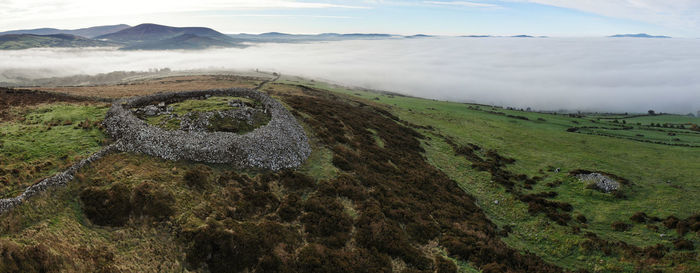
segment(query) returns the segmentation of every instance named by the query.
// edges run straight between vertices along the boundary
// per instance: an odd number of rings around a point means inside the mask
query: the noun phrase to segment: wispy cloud
[[[423,1],[423,3],[427,4],[445,6],[457,6],[466,7],[487,8],[500,8],[501,6],[494,4],[476,2],[466,1]]]
[[[588,0],[584,1],[580,0],[502,0],[512,2],[527,2],[572,9],[615,18],[629,19],[673,28],[691,30],[695,32],[700,31],[700,1],[696,0]]]
[[[0,24],[0,29],[10,26],[15,22],[46,22],[52,20],[101,17],[110,16],[120,16],[124,17],[147,14],[156,14],[215,11],[216,12],[250,10],[280,10],[321,9],[371,9],[366,5],[343,4],[333,1],[259,0],[209,0],[187,1],[155,0],[138,0],[102,1],[84,0],[3,0],[0,3],[0,18],[4,18]]]
[[[297,14],[237,14],[233,15],[204,15],[200,17],[229,17],[233,16],[238,17],[272,17],[293,18],[316,18],[339,19],[353,19],[357,17],[349,16],[343,16],[323,15],[319,15]]]

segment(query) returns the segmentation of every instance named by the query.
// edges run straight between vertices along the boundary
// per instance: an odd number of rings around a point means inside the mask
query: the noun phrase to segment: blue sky
[[[105,1],[85,0],[2,0],[0,4],[0,30],[43,27],[76,28],[98,25],[125,23],[133,25],[146,22],[180,26],[207,26],[226,33],[258,33],[275,31],[292,33],[359,32],[406,34],[466,35],[475,34],[506,35],[522,34],[556,36],[602,36],[621,33],[645,33],[683,37],[700,37],[700,1],[694,0],[486,0],[461,1],[439,0],[426,1],[422,0],[396,1],[370,0],[362,1],[286,0],[218,0],[180,1],[158,0],[146,1],[138,0]]]

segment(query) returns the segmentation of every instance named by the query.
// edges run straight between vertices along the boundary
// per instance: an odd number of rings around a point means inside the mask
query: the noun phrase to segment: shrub
[[[159,220],[166,219],[174,214],[175,199],[171,193],[165,189],[152,182],[144,181],[134,189],[131,195],[131,201],[134,214],[138,216],[149,216]]]
[[[320,197],[316,196],[308,199],[304,204],[304,208],[306,212],[300,219],[304,226],[305,231],[318,242],[322,243],[328,247],[337,248],[344,246],[346,242],[350,237],[349,233],[351,229],[353,221],[344,211],[344,207],[336,199],[327,197]]]
[[[629,219],[632,221],[638,223],[645,223],[649,217],[643,212],[637,212]]]
[[[444,258],[440,256],[436,256],[435,258],[436,268],[436,273],[457,273],[457,266],[451,261]]]
[[[62,263],[62,259],[53,255],[46,246],[41,244],[32,246],[21,246],[13,242],[2,239],[0,239],[0,272],[60,272]]]
[[[611,224],[612,229],[615,231],[627,231],[630,227],[630,225],[626,223],[620,221],[616,221]]]
[[[505,272],[507,271],[505,266],[502,265],[497,263],[491,263],[484,265],[481,269],[481,271],[484,273],[498,273]]]
[[[299,234],[279,224],[268,222],[264,222],[257,224],[241,224],[233,223],[228,228],[221,223],[213,221],[195,230],[187,231],[186,237],[191,238],[192,244],[187,251],[186,260],[188,268],[193,270],[206,264],[210,272],[239,272],[256,267],[263,268],[275,268],[274,258],[263,256],[270,255],[277,246],[292,248],[299,244]]]
[[[301,190],[305,189],[312,188],[316,185],[315,181],[310,177],[304,174],[297,172],[287,170],[280,173],[280,181],[282,185],[289,189],[294,190]]]
[[[678,239],[673,243],[676,250],[694,250],[694,246],[693,242],[688,240],[682,239]]]
[[[83,206],[83,211],[93,224],[105,226],[123,226],[127,221],[131,212],[130,195],[129,189],[125,185],[117,184],[108,189],[103,189],[95,187],[90,187],[83,190],[79,195],[81,201]]]
[[[662,222],[665,227],[669,229],[675,229],[677,226],[679,222],[679,219],[673,215],[668,217]]]
[[[579,221],[581,223],[587,223],[588,221],[586,217],[582,214],[578,214],[576,217],[577,221]]]
[[[321,245],[310,244],[300,250],[294,263],[293,267],[296,272],[312,273],[339,272],[361,272],[392,273],[391,258],[384,254],[379,253],[375,250],[370,250],[359,248],[353,251],[329,249]]]
[[[195,167],[187,171],[184,176],[184,179],[187,185],[193,188],[200,189],[204,189],[208,187],[211,174],[211,170],[207,166],[203,165],[195,165]]]
[[[301,212],[301,198],[296,194],[289,194],[285,199],[279,206],[278,213],[281,219],[288,222],[294,221],[298,217]]]

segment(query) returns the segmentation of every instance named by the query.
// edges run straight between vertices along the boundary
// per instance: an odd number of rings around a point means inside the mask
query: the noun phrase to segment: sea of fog
[[[700,110],[700,39],[570,38],[425,38],[420,39],[362,40],[292,44],[256,44],[246,48],[215,49],[199,51],[122,51],[107,49],[34,49],[11,51],[0,51],[0,80],[18,76],[42,78],[46,77],[104,73],[114,71],[134,71],[168,67],[174,70],[207,69],[258,69],[325,80],[346,85],[392,91],[421,97],[466,102],[473,102],[545,110],[563,109],[593,111],[645,112],[650,109],[683,114]]]

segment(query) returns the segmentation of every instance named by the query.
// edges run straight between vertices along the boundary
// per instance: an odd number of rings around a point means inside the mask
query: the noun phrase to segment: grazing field
[[[5,90],[0,90],[0,104],[5,104],[0,119],[0,198],[13,197],[22,192],[25,188],[41,179],[57,172],[98,150],[105,140],[105,136],[100,129],[100,123],[109,107],[105,103],[81,102],[75,98],[70,98],[41,93],[9,93]]]
[[[341,87],[288,76],[259,88],[286,105],[305,129],[314,151],[302,168],[274,173],[258,170],[236,170],[224,165],[165,160],[126,153],[114,153],[81,170],[67,187],[54,189],[0,217],[0,254],[0,271],[133,272],[338,272],[566,272],[699,272],[698,251],[700,244],[700,150],[691,119],[683,116],[573,115],[536,113],[479,105],[436,101]],[[15,130],[17,119],[29,126],[59,120],[100,120],[107,108],[101,103],[48,103],[7,113],[14,121],[0,122],[0,130]],[[94,142],[75,142],[28,153],[49,160],[67,150],[86,151],[97,148],[105,138],[96,126],[87,130],[67,128]],[[576,176],[590,172],[600,172],[620,181],[620,188],[608,194],[592,188]],[[134,94],[117,86],[99,86],[94,90],[110,90],[108,97],[122,97]],[[166,89],[174,80],[167,78],[149,84],[142,94]],[[217,106],[216,98],[212,105],[190,105],[189,111]],[[663,139],[671,132],[682,140]],[[53,129],[35,137],[50,138]],[[618,135],[601,135],[608,130]],[[624,125],[634,128],[614,130]],[[75,94],[76,88],[63,90]],[[660,128],[647,123],[662,123]]]

